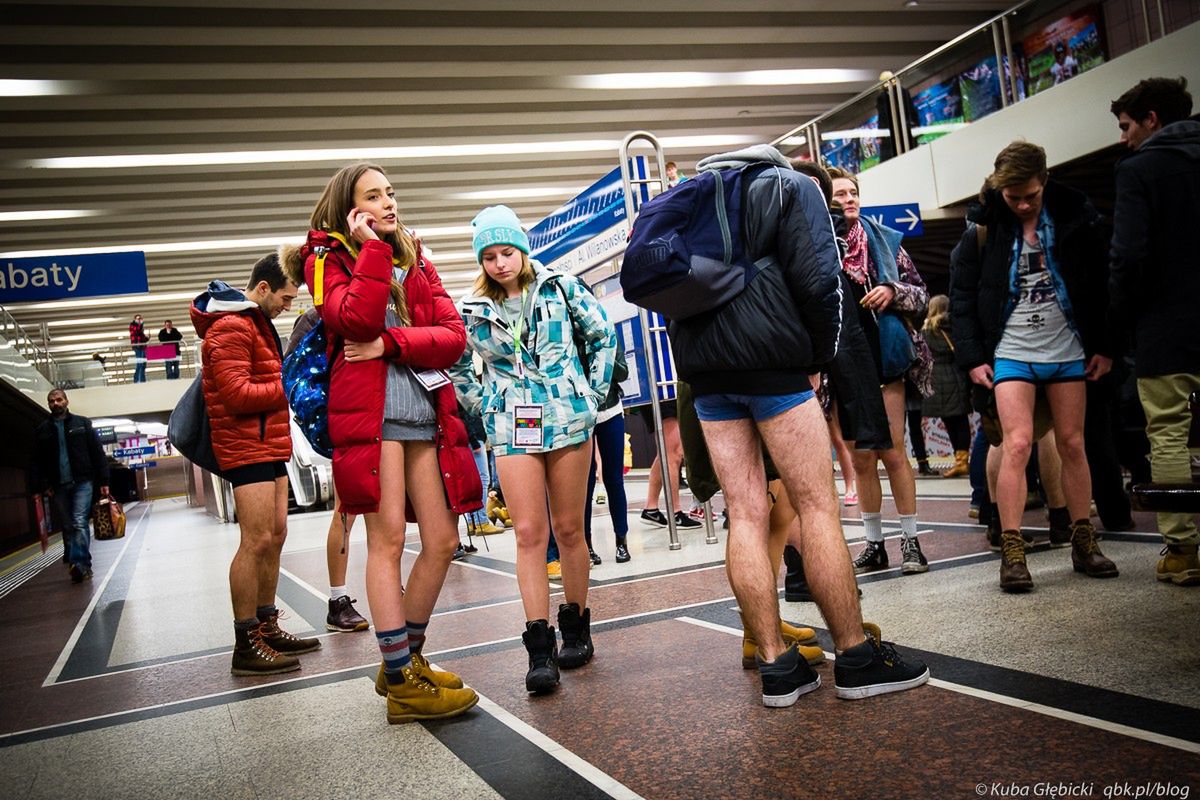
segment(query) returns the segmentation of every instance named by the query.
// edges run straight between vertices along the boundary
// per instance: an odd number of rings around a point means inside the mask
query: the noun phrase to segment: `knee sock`
[[[261,622],[267,622],[278,615],[278,609],[274,604],[257,606],[256,613],[257,619]]]
[[[420,654],[425,642],[425,632],[429,623],[416,623],[410,620],[406,622],[410,652],[414,654]]]
[[[1060,508],[1048,508],[1048,520],[1051,528],[1066,528],[1070,526],[1071,522],[1070,516],[1068,508],[1064,506]]]
[[[330,600],[336,600],[343,596],[348,596],[348,592],[345,586],[330,586]]]
[[[882,543],[884,539],[882,529],[882,516],[881,512],[862,512],[861,517],[864,524],[866,538],[868,542]]]
[[[388,684],[399,684],[404,682],[403,669],[411,664],[411,659],[408,634],[405,626],[398,629],[386,631],[376,631],[376,636],[383,660],[385,677]]]
[[[899,517],[902,533],[904,539],[916,538],[917,534],[917,514],[907,515],[901,514]]]

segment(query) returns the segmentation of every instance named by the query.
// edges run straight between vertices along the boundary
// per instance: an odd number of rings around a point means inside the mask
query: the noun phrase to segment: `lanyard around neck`
[[[514,359],[516,370],[519,376],[524,377],[522,354],[521,333],[524,322],[528,293],[528,287],[524,287],[521,293],[521,308],[515,321],[510,320],[502,301],[500,305],[500,310],[506,324],[512,333],[514,342]]]

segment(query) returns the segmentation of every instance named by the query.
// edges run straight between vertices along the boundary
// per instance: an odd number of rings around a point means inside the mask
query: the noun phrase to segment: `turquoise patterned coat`
[[[467,350],[450,373],[462,404],[468,412],[481,414],[490,444],[497,457],[517,453],[544,452],[586,442],[594,428],[598,404],[606,397],[611,379],[617,341],[615,330],[597,299],[573,276],[553,271],[534,261],[535,282],[528,288],[531,298],[523,307],[530,309],[522,327],[522,362],[525,377],[517,375],[513,332],[499,306],[489,298],[477,296],[462,299],[458,306],[467,330]],[[513,449],[513,406],[532,403],[543,405],[544,445],[541,449]],[[483,363],[482,381],[476,376],[472,355],[479,355]],[[588,367],[581,364],[574,338],[581,339]]]

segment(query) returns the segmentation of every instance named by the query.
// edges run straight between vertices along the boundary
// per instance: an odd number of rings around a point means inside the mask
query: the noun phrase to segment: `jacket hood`
[[[1091,206],[1086,194],[1050,179],[1046,184],[1044,194],[1044,205],[1054,217],[1071,217]],[[970,204],[966,216],[967,220],[976,224],[993,225],[1000,221],[1015,222],[1015,216],[1008,207],[999,190],[985,187],[981,192],[980,199]]]
[[[697,171],[718,170],[734,168],[740,168],[753,164],[770,164],[791,169],[790,163],[775,147],[764,144],[759,144],[731,152],[709,156],[703,159],[697,163]]]
[[[1182,120],[1165,126],[1146,140],[1138,152],[1161,150],[1173,151],[1192,161],[1200,161],[1200,121],[1190,120]]]
[[[210,282],[206,291],[197,296],[193,301],[190,310],[190,315],[198,337],[204,338],[209,327],[222,316],[231,313],[238,313],[257,308],[257,304],[247,299],[241,290],[232,287],[223,281],[215,280]]]

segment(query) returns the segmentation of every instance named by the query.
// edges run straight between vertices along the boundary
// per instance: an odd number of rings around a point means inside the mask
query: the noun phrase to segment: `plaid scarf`
[[[868,286],[869,277],[867,236],[862,225],[857,219],[846,233],[847,250],[843,258],[843,269],[850,279],[861,285]]]

